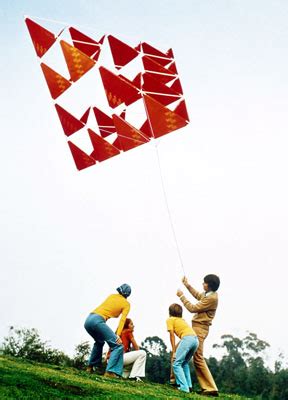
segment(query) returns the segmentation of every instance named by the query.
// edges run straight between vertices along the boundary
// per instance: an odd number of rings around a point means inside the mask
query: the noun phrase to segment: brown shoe
[[[210,391],[204,390],[199,393],[199,394],[203,396],[216,397],[220,396],[219,395],[218,391]]]
[[[104,377],[109,378],[116,378],[118,379],[119,377],[120,376],[112,372],[108,371],[107,371],[104,373]]]
[[[94,370],[92,365],[88,365],[90,366],[87,366],[86,371],[87,372],[91,374],[94,373]]]

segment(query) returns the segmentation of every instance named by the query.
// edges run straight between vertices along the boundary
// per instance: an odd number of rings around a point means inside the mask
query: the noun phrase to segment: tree
[[[153,382],[160,383],[165,383],[169,380],[170,370],[170,356],[167,351],[167,347],[161,338],[157,336],[148,337],[141,343],[141,347],[146,351],[148,355],[146,365],[146,375],[147,379]]]
[[[142,348],[146,350],[148,354],[148,356],[154,355],[157,356],[165,355],[167,352],[167,347],[163,340],[157,336],[152,336],[154,337],[147,337],[141,344]]]
[[[263,399],[271,389],[271,381],[269,378],[269,372],[265,367],[263,359],[261,357],[261,353],[263,353],[269,345],[268,343],[258,338],[256,334],[252,333],[248,333],[248,335],[242,339],[233,336],[229,334],[220,336],[223,342],[220,345],[216,344],[212,346],[215,348],[220,348],[225,350],[226,352],[219,363],[219,367],[215,378],[222,390],[232,393],[236,393],[244,395],[261,395]]]
[[[87,360],[89,355],[91,351],[91,349],[90,345],[88,341],[81,342],[81,343],[75,347],[75,354],[73,360],[73,364],[76,368],[83,369],[87,364]]]
[[[10,326],[9,331],[9,335],[5,337],[2,345],[1,350],[3,354],[22,358],[45,363],[60,365],[71,365],[72,362],[69,357],[62,352],[56,349],[52,349],[47,342],[42,341],[39,334],[37,330],[33,328],[30,329],[26,328],[20,328],[20,329]]]

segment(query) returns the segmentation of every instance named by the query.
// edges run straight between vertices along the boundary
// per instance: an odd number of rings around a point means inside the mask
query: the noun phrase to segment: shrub
[[[61,365],[65,365],[67,366],[72,365],[72,360],[66,355],[63,352],[56,349],[52,349],[46,342],[42,341],[38,332],[36,329],[32,328],[31,329],[23,328],[18,329],[11,326],[9,329],[9,335],[5,337],[1,347],[2,354],[13,356],[34,361],[52,364]]]

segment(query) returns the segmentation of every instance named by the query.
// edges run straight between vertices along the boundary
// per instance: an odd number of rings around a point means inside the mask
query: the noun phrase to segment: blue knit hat
[[[121,294],[123,297],[127,298],[131,293],[131,287],[127,284],[123,284],[116,289],[120,295]]]

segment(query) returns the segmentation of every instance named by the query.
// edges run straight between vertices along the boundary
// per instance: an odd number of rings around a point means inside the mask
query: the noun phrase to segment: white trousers
[[[125,378],[145,377],[146,354],[144,350],[135,350],[130,352],[124,353],[124,367],[122,376]]]

